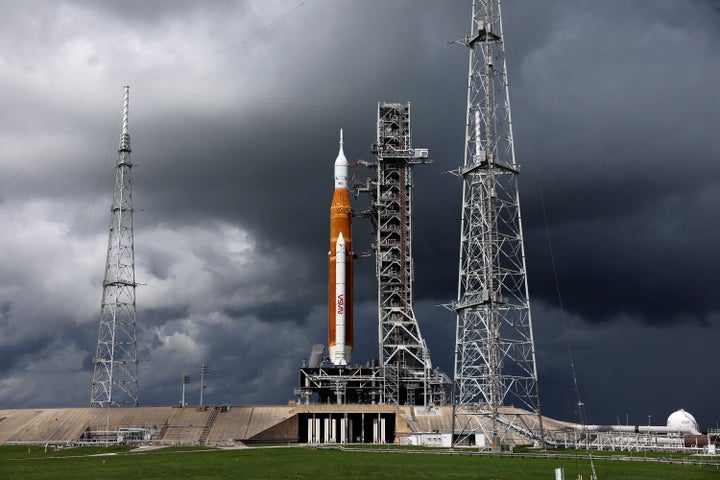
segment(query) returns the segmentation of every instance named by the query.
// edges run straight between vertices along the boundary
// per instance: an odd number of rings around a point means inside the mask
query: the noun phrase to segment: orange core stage
[[[330,212],[330,244],[328,264],[328,349],[331,362],[337,365],[347,365],[351,358],[353,342],[353,264],[352,241],[352,216],[348,183],[348,163],[343,151],[342,129],[340,135],[340,149],[334,166],[335,174],[335,187]]]

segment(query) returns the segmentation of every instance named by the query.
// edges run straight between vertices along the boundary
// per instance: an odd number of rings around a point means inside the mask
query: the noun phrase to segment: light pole
[[[204,391],[206,387],[204,383],[204,376],[209,373],[209,367],[208,365],[203,363],[201,366],[201,380],[200,401],[200,406],[204,405],[203,401]]]
[[[190,381],[190,377],[186,374],[182,374],[182,392],[181,403],[181,407],[184,407],[186,404],[185,400],[186,386]]]

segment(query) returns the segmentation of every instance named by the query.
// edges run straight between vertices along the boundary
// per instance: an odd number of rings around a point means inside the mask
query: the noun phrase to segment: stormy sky
[[[468,49],[449,42],[469,34],[471,0],[273,0],[175,1],[2,1],[0,30],[0,408],[84,406],[89,403],[124,85],[129,85],[135,219],[140,397],[142,405],[179,404],[182,372],[192,376],[186,400],[198,403],[200,364],[208,363],[206,404],[284,403],[293,397],[297,368],[314,343],[325,343],[328,215],[339,129],[343,127],[348,160],[370,160],[378,101],[411,102],[414,147],[427,147],[435,163],[415,168],[415,308],[435,365],[452,375],[455,318],[439,305],[457,298],[461,181],[447,173],[462,164]],[[576,0],[506,0],[503,7],[509,77],[531,300],[543,412],[556,418],[577,421],[568,345],[571,349],[589,422],[663,425],[669,414],[680,407],[694,414],[703,430],[720,422],[717,348],[720,332],[720,226],[715,212],[720,203],[720,96],[720,2],[708,0]],[[371,258],[356,262],[355,362],[364,363],[377,355],[376,286]],[[353,244],[357,252],[367,251],[372,240],[367,219],[355,219]],[[359,181],[374,173],[360,166],[351,172]],[[358,197],[354,209],[366,208],[369,198]]]

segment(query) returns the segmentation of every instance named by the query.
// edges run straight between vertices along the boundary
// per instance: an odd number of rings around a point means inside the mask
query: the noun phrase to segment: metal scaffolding
[[[90,407],[138,406],[138,364],[136,334],[135,276],[132,191],[130,172],[133,166],[131,162],[130,136],[128,132],[129,87],[124,87],[124,98],[123,122],[116,173],[104,280],[98,338],[91,389]]]
[[[517,178],[519,170],[515,160],[500,5],[499,0],[473,0],[471,34],[460,42],[470,48],[465,152],[463,166],[456,172],[463,182],[460,257],[457,301],[451,304],[457,318],[454,378],[454,427],[458,444],[479,433],[484,434],[498,449],[507,431],[515,431],[539,440],[542,435],[542,422],[527,282]],[[499,413],[502,405],[515,405],[529,412],[511,417]]]
[[[445,403],[448,378],[438,370],[433,370],[428,349],[420,331],[413,307],[412,206],[413,183],[412,178],[412,166],[429,163],[427,149],[413,148],[411,138],[410,105],[397,103],[378,103],[377,142],[372,148],[377,158],[375,162],[364,162],[367,166],[377,169],[376,179],[368,181],[365,187],[355,188],[373,197],[369,213],[376,236],[374,247],[378,285],[378,319],[379,355],[383,381],[381,403],[392,404]]]

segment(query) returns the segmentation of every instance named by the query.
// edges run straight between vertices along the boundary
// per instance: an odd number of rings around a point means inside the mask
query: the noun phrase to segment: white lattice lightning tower
[[[470,49],[464,164],[457,172],[463,182],[460,258],[457,301],[452,304],[457,319],[454,379],[454,430],[460,433],[457,442],[481,432],[497,446],[509,430],[538,439],[543,431],[527,282],[518,190],[518,168],[515,159],[500,6],[500,0],[473,0],[471,34],[460,42]]]
[[[131,158],[130,136],[128,130],[129,86],[124,88],[123,119],[111,212],[111,217],[98,337],[91,391],[90,403],[91,407],[138,406],[138,362],[136,336],[136,320],[134,246],[131,171],[132,167]]]

